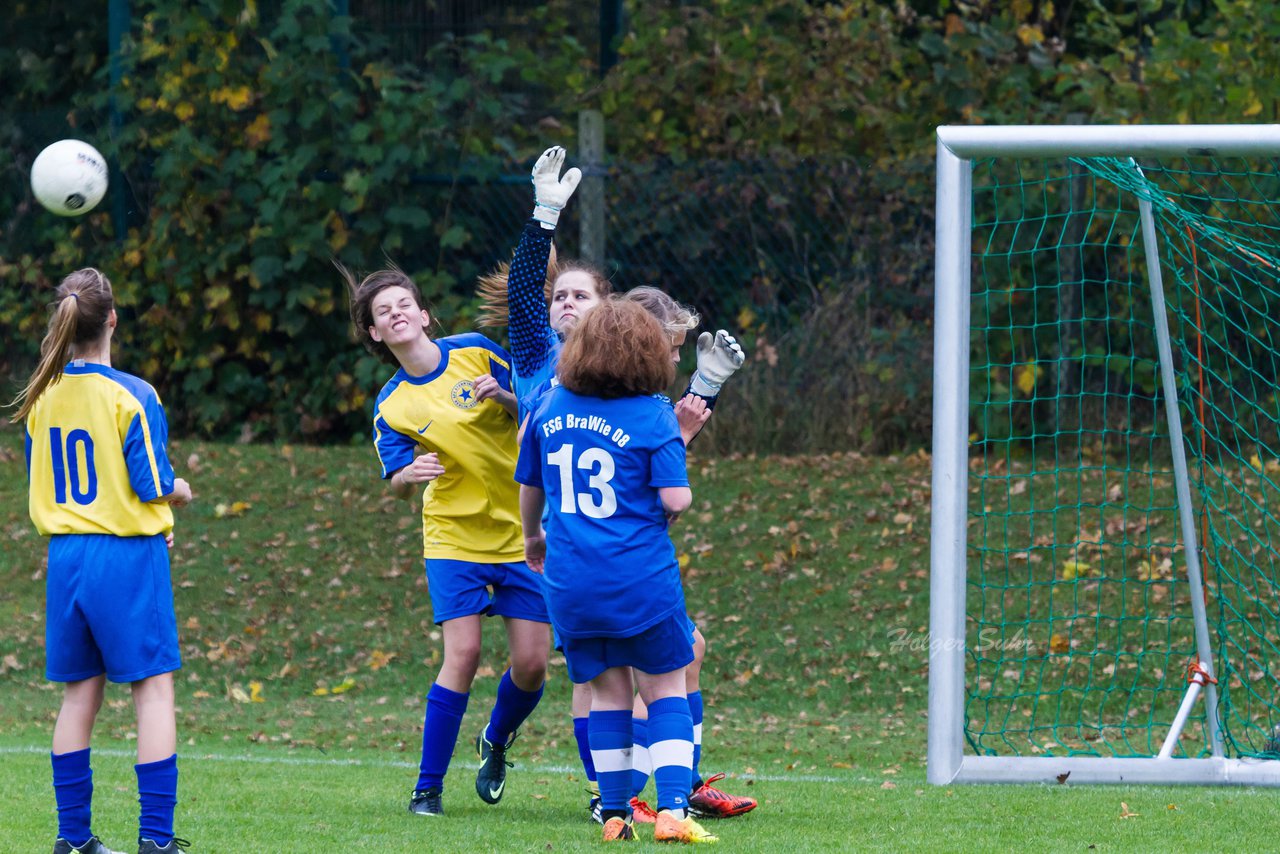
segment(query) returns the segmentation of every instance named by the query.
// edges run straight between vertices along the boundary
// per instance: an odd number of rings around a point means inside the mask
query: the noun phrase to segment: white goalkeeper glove
[[[690,389],[693,393],[703,397],[713,397],[719,394],[722,384],[743,365],[746,357],[744,352],[734,337],[722,329],[716,332],[714,338],[710,332],[703,332],[699,337],[697,344],[697,368],[691,380]]]
[[[574,192],[583,174],[578,168],[570,168],[561,176],[560,171],[565,159],[566,153],[562,147],[554,146],[544,151],[535,164],[532,170],[532,181],[535,193],[535,206],[532,217],[541,223],[543,228],[550,230],[555,228],[562,210]]]

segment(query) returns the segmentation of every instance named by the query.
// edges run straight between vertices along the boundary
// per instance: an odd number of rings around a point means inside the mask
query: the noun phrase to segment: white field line
[[[178,754],[181,763],[205,761],[250,764],[292,766],[334,766],[409,769],[418,769],[418,762],[388,760],[293,756],[237,755],[201,752],[193,750],[184,753],[184,745],[178,744]],[[787,783],[871,783],[879,781],[870,777],[793,774],[774,775],[737,773],[728,775],[726,779]],[[48,755],[49,745],[26,745],[22,746],[0,746],[0,755]],[[551,765],[535,765],[524,768],[533,773],[576,773],[582,770],[577,766]],[[94,747],[94,755],[133,759],[137,754],[131,750]]]

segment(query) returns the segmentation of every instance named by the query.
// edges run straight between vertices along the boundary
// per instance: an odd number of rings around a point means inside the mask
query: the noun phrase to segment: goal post
[[[1074,126],[939,127],[937,143],[933,445],[927,778],[933,784],[971,782],[1174,783],[1280,785],[1280,260],[1280,125]]]

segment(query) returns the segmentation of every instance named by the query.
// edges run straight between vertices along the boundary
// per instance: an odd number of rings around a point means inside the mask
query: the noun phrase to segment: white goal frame
[[[1218,723],[1216,685],[1204,684],[1205,718],[1211,757],[1171,758],[1171,750],[1202,686],[1192,683],[1158,757],[979,757],[964,753],[965,655],[968,490],[972,209],[972,160],[978,157],[1026,158],[1280,155],[1280,125],[1213,125],[1073,126],[942,126],[937,129],[934,376],[927,780],[931,784],[1045,782],[1091,783],[1222,784],[1280,786],[1280,762],[1225,757]],[[1200,665],[1213,677],[1213,657],[1207,628],[1184,446],[1173,441],[1172,463]],[[1149,202],[1139,205],[1170,436],[1182,436],[1154,228]]]

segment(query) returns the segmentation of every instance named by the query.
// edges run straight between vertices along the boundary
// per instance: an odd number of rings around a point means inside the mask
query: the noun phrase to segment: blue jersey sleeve
[[[650,476],[649,485],[655,488],[689,486],[685,447],[679,433],[679,427],[673,411],[664,406],[655,426],[656,445],[650,457]]]
[[[378,416],[374,423],[373,434],[375,446],[382,468],[382,475],[384,479],[391,477],[398,470],[412,463],[415,458],[416,445],[415,441],[391,429],[382,418]]]
[[[531,417],[520,446],[514,478],[517,482],[532,487],[542,489],[543,485],[541,458],[541,421]]]
[[[498,383],[501,388],[506,391],[512,391],[512,380],[509,361],[503,362],[497,359],[490,358],[490,368],[489,372]]]
[[[704,401],[708,412],[713,411],[719,395],[705,396],[692,391],[691,382],[681,396],[682,399],[687,396],[692,396],[700,399]],[[700,435],[705,426],[706,421],[690,439],[690,443]]]
[[[524,228],[508,273],[508,329],[515,371],[527,378],[544,365],[549,357],[548,327],[548,313],[545,294],[546,273],[550,255],[552,232],[531,220]]]
[[[541,399],[556,383],[555,378],[549,378],[536,386],[526,395],[518,399],[518,420],[522,421],[526,415],[532,413]]]
[[[158,399],[153,395],[149,395],[141,400],[143,410],[132,418],[123,438],[123,451],[131,485],[138,498],[144,503],[172,493],[175,479],[174,472],[167,454],[168,429],[166,417]]]

